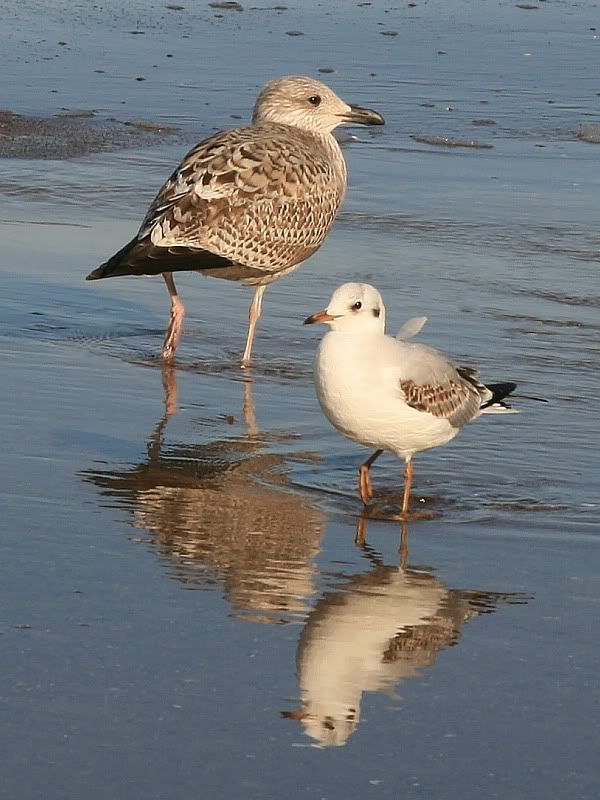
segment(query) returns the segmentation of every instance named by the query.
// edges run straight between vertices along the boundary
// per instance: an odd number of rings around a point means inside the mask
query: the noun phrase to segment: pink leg
[[[171,300],[170,318],[169,323],[163,344],[162,355],[163,359],[169,360],[174,357],[181,335],[183,322],[185,315],[185,308],[177,293],[172,273],[166,271],[162,276],[168,289]]]
[[[255,332],[256,323],[261,315],[262,301],[266,286],[258,286],[255,290],[253,299],[249,309],[249,324],[247,338],[244,352],[242,356],[241,363],[242,368],[249,367],[251,362],[251,356]]]

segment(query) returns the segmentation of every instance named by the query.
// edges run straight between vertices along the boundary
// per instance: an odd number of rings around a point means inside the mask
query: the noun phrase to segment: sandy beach
[[[345,3],[224,4],[141,1],[88,5],[65,0],[8,0],[0,37],[4,63],[0,123],[0,346],[3,378],[0,405],[3,526],[0,607],[3,791],[18,800],[209,797],[308,800],[373,797],[439,800],[596,800],[600,792],[597,760],[600,510],[597,396],[600,349],[598,84],[595,70],[600,32],[594,3]],[[259,87],[271,77],[288,74],[316,76],[346,99],[384,114],[386,127],[344,129],[342,142],[349,173],[348,197],[325,245],[293,274],[267,288],[251,372],[239,370],[250,290],[185,272],[177,281],[189,315],[175,365],[166,369],[159,358],[169,299],[160,278],[124,278],[86,284],[85,275],[131,239],[156,191],[194,141],[248,120]],[[354,545],[362,507],[356,491],[356,469],[369,453],[338,435],[321,415],[312,386],[312,362],[321,331],[301,326],[340,283],[353,280],[373,282],[386,298],[390,334],[411,316],[429,317],[419,340],[443,349],[461,364],[477,363],[485,380],[515,380],[522,394],[547,397],[548,404],[520,400],[520,415],[478,420],[448,446],[417,456],[414,499],[430,518],[409,523],[404,553],[397,519],[403,464],[387,455],[372,468],[381,513],[364,523],[366,546]]]

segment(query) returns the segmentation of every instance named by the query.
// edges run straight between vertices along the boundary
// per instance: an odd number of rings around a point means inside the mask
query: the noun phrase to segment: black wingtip
[[[505,383],[490,384],[486,384],[486,387],[492,392],[492,396],[486,404],[481,409],[495,405],[501,405],[510,408],[510,405],[502,402],[510,395],[512,394],[517,387],[517,384],[513,382],[503,382]]]

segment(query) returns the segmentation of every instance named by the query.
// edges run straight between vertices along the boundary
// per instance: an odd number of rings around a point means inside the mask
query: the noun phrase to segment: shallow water
[[[415,7],[303,3],[283,11],[223,11],[193,4],[178,12],[151,1],[97,6],[27,1],[8,5],[0,39],[6,62],[3,106],[24,115],[93,108],[98,118],[163,120],[191,141],[248,113],[258,86],[271,75],[337,69],[323,78],[344,96],[382,111],[388,124],[374,137],[362,130],[345,146],[352,187],[333,233],[311,261],[267,291],[251,375],[235,366],[245,332],[248,289],[191,275],[177,279],[189,313],[175,370],[164,370],[157,358],[169,304],[161,280],[124,279],[86,285],[83,276],[131,236],[158,186],[188,145],[166,139],[152,148],[99,153],[67,160],[2,160],[0,347],[4,390],[0,395],[4,573],[0,583],[4,783],[7,797],[125,797],[338,798],[345,797],[595,799],[600,793],[597,761],[600,507],[597,379],[600,351],[597,146],[577,139],[578,125],[598,122],[594,4],[542,4],[531,12],[507,4],[419,4]],[[320,332],[302,327],[304,316],[323,306],[336,284],[359,277],[377,284],[387,301],[390,332],[415,315],[429,316],[420,338],[481,369],[483,378],[517,381],[523,394],[548,397],[548,405],[522,399],[520,415],[479,420],[450,445],[416,458],[415,500],[428,518],[409,524],[402,548],[397,512],[402,465],[388,455],[373,473],[382,519],[362,520],[354,481],[364,452],[332,431],[318,410],[311,383],[311,362]],[[492,149],[453,148],[416,143],[412,135],[486,142]]]

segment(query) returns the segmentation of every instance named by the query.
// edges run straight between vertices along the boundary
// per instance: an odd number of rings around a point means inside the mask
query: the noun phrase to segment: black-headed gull
[[[372,496],[369,468],[385,450],[405,460],[402,514],[407,517],[413,471],[412,460],[415,453],[445,444],[455,437],[466,423],[487,412],[511,412],[511,408],[504,400],[516,387],[515,383],[482,384],[475,369],[454,365],[445,354],[427,345],[405,341],[424,325],[424,317],[413,320],[401,329],[398,339],[385,335],[385,307],[380,293],[370,284],[346,283],[334,291],[327,308],[308,317],[304,324],[325,323],[331,328],[321,342],[315,358],[314,377],[317,396],[324,414],[336,429],[351,439],[376,451],[359,468],[359,492],[365,506]]]

